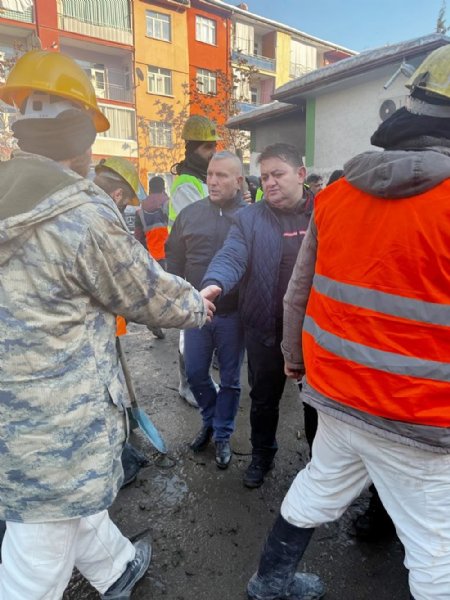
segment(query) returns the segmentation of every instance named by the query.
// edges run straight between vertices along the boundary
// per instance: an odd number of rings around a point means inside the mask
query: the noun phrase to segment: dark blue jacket
[[[277,217],[266,202],[262,200],[239,211],[222,248],[215,256],[209,266],[201,284],[202,288],[212,284],[219,285],[225,295],[239,283],[239,310],[244,327],[258,340],[269,347],[276,343],[277,307],[277,288],[279,280],[279,269],[282,256],[282,229]],[[312,210],[312,200],[308,197],[305,207],[305,230],[309,221]]]
[[[246,205],[239,191],[235,198],[222,208],[210,200],[209,196],[193,203],[183,209],[176,218],[165,246],[168,272],[183,277],[197,289],[201,289],[200,285],[203,277],[211,260],[222,246],[225,240],[236,215]],[[237,310],[238,306],[238,288],[227,294],[222,294],[220,299],[217,303],[217,314],[228,314]]]

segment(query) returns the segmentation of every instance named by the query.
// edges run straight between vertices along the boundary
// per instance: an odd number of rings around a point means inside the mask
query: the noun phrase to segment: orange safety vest
[[[165,243],[168,237],[167,225],[163,225],[161,226],[156,226],[149,230],[145,231],[145,234],[147,249],[151,256],[156,260],[161,260],[165,258]]]
[[[416,424],[450,427],[450,180],[446,180],[432,189],[413,197],[389,200],[374,197],[353,187],[344,178],[322,192],[315,199],[315,221],[318,232],[318,246],[315,274],[304,323],[302,342],[308,384],[321,394],[337,402],[373,415]]]

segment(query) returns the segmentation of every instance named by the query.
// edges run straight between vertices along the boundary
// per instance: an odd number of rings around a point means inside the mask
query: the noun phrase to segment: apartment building
[[[184,145],[180,137],[182,125],[189,114],[189,64],[187,10],[189,3],[183,0],[162,0],[158,1],[134,0],[135,63],[137,129],[139,148],[139,163],[141,180],[144,184],[155,174],[164,175],[168,188],[171,183],[170,171],[173,164],[180,160],[184,154]]]
[[[230,13],[229,9],[218,7],[204,0],[192,0],[188,15],[188,36],[191,114],[205,114],[211,118],[218,124],[219,128],[223,127],[227,119],[229,96],[233,86],[231,72],[230,56],[231,26]]]
[[[250,12],[244,2],[237,6],[217,0],[34,0],[33,7],[23,12],[0,9],[0,66],[19,53],[38,46],[69,54],[83,67],[94,85],[99,104],[111,123],[111,129],[98,136],[93,149],[95,159],[113,154],[138,160],[143,184],[154,174],[163,174],[170,186],[172,165],[183,157],[184,143],[180,136],[183,123],[190,114],[207,114],[222,127],[231,114],[242,113],[269,102],[276,88],[306,73],[354,54],[349,50]],[[3,129],[14,117],[13,112],[3,105]],[[5,69],[0,69],[0,78],[5,76]]]
[[[241,73],[241,83],[236,91],[241,112],[245,112],[270,101],[276,88],[308,72],[355,54],[353,51],[309,35],[303,32],[250,12],[247,4],[242,3],[232,9],[231,19],[232,23],[232,64],[235,71]],[[216,4],[225,4],[219,0],[210,0]],[[252,72],[248,75],[244,74],[246,69]]]
[[[0,10],[0,50],[4,57],[13,56],[36,47],[65,52],[77,61],[90,77],[96,91],[98,102],[111,124],[110,130],[98,135],[93,148],[94,159],[114,155],[137,159],[136,124],[133,69],[133,54],[134,48],[131,5],[130,0],[35,0],[33,7],[24,12]]]

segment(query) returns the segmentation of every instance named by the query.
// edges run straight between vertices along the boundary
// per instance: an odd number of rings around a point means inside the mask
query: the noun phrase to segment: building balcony
[[[35,23],[34,7],[30,7],[23,11],[16,11],[8,9],[4,9],[0,8],[0,18],[4,18],[27,23]]]
[[[306,74],[316,69],[312,67],[308,67],[302,64],[298,63],[292,63],[291,61],[290,66],[289,74],[291,78],[296,78]]]
[[[131,83],[130,71],[122,69],[107,67],[95,64],[90,68],[86,68],[82,65],[85,71],[91,79],[97,98],[110,100],[118,102],[134,103],[134,95]],[[101,69],[97,68],[100,66],[104,68]]]
[[[236,107],[240,114],[248,112],[256,108],[261,105],[259,103],[243,102],[236,102]]]
[[[93,147],[93,153],[100,155],[111,155],[127,157],[137,157],[136,126],[136,115],[134,109],[108,104],[100,103],[100,108],[111,124],[108,131],[98,134]]]
[[[58,0],[58,25],[60,29],[86,36],[112,41],[117,43],[129,45],[133,45],[133,37],[131,23],[130,4],[127,0],[84,0]]]
[[[256,67],[258,69],[275,73],[276,69],[276,60],[274,59],[259,55],[247,53],[240,49],[236,49],[232,51],[232,61],[238,62],[244,61],[245,64]]]

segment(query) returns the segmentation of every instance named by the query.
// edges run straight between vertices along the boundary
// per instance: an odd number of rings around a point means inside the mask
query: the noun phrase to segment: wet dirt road
[[[243,487],[242,478],[250,453],[248,414],[249,404],[245,365],[242,378],[244,385],[236,432],[232,440],[234,455],[229,470],[221,471],[215,466],[213,446],[195,456],[187,446],[201,424],[198,412],[179,398],[177,391],[177,332],[169,331],[165,340],[156,340],[145,327],[132,325],[130,333],[122,339],[139,401],[163,434],[175,464],[170,469],[160,463],[150,445],[138,434],[133,440],[151,460],[151,466],[141,470],[135,482],[121,491],[111,510],[112,517],[126,535],[132,536],[149,529],[153,542],[153,557],[150,569],[134,593],[133,600],[244,600],[247,580],[255,570],[265,535],[276,516],[282,499],[296,473],[306,463],[308,452],[303,433],[302,412],[294,384],[289,381],[282,401],[278,440],[280,448],[274,469],[260,489],[250,490]],[[338,522],[318,528],[299,568],[319,573],[327,584],[326,600],[408,600],[407,573],[403,566],[403,548],[397,540],[370,545],[358,542],[348,533],[352,519],[366,507],[367,496],[356,502]],[[76,573],[63,600],[95,600],[99,595]]]

